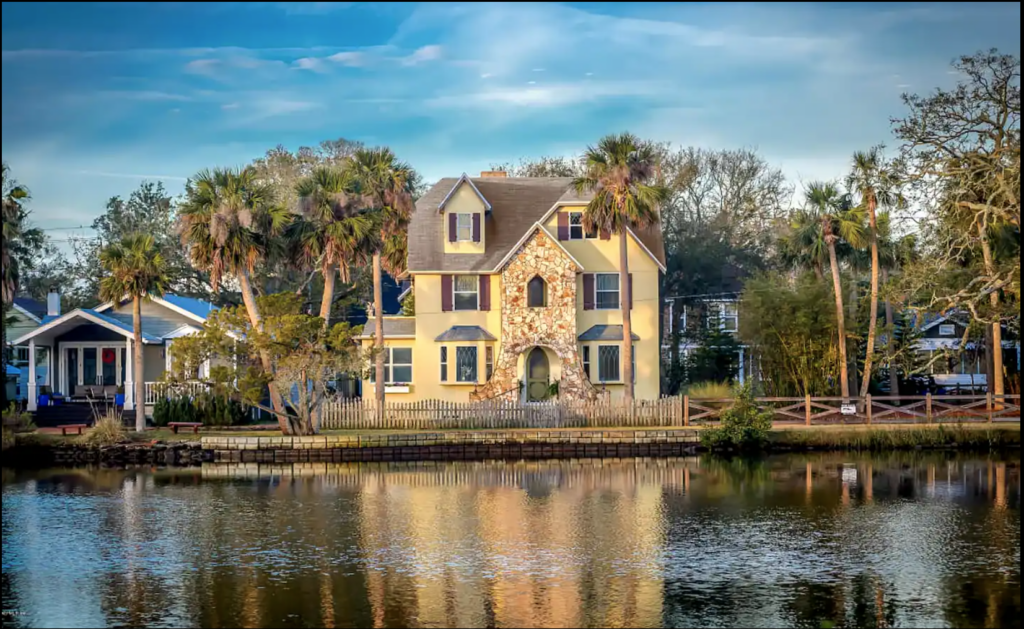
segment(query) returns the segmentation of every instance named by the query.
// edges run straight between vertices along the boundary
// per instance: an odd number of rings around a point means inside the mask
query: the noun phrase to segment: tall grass
[[[703,382],[693,384],[687,387],[686,393],[692,398],[705,400],[714,399],[731,399],[736,395],[736,391],[728,383],[722,382]]]
[[[106,415],[102,416],[91,429],[86,432],[78,441],[84,445],[99,447],[119,444],[129,441],[121,416],[113,411],[108,411]]]
[[[994,450],[1020,447],[1020,427],[990,427],[938,426],[930,428],[846,430],[794,430],[774,431],[770,438],[771,448],[779,450],[793,449],[800,450],[850,450],[877,451],[924,448],[952,448]]]

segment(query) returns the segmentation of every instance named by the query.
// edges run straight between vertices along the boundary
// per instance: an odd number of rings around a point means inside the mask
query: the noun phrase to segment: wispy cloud
[[[402,65],[411,66],[426,62],[433,61],[441,58],[442,54],[442,47],[439,45],[426,45],[417,49],[411,54],[401,60]]]
[[[336,63],[346,66],[358,67],[366,64],[366,53],[351,51],[344,51],[333,54],[327,57],[327,60]]]
[[[91,176],[117,178],[140,180],[157,180],[176,181],[183,182],[187,181],[187,177],[174,175],[156,174],[143,174],[99,171],[87,170],[80,170],[78,174]]]

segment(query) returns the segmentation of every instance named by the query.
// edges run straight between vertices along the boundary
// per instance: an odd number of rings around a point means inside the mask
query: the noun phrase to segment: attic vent
[[[483,171],[479,174],[481,178],[507,178],[509,174],[505,171]]]

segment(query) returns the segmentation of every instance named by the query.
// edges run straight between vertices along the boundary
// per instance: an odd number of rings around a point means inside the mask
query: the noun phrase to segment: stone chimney
[[[61,304],[59,291],[50,291],[47,295],[47,317],[59,317],[61,314]]]
[[[505,171],[483,171],[479,174],[481,178],[507,178],[509,174]]]

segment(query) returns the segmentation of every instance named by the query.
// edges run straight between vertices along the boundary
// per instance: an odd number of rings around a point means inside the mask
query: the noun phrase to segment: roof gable
[[[467,174],[463,173],[463,175],[458,179],[438,206],[438,211],[443,212],[446,206],[461,186],[468,184],[483,204],[487,212],[492,211],[492,206],[469,177]]]
[[[204,323],[211,312],[219,309],[212,304],[203,300],[171,294],[166,294],[162,297],[150,296],[147,301],[199,323]],[[115,308],[114,302],[108,302],[96,308],[96,312],[105,312]],[[118,307],[127,300],[115,305]]]
[[[409,251],[407,268],[409,273],[492,273],[533,227],[557,207],[586,204],[592,195],[575,193],[570,177],[506,178],[470,178],[463,174],[461,178],[443,178],[418,200],[409,228]],[[478,254],[444,254],[444,221],[439,212],[458,186],[468,182],[478,194],[487,201],[491,210],[485,214],[482,227],[486,250]],[[664,269],[664,246],[660,228],[655,227],[636,231],[633,236]]]

